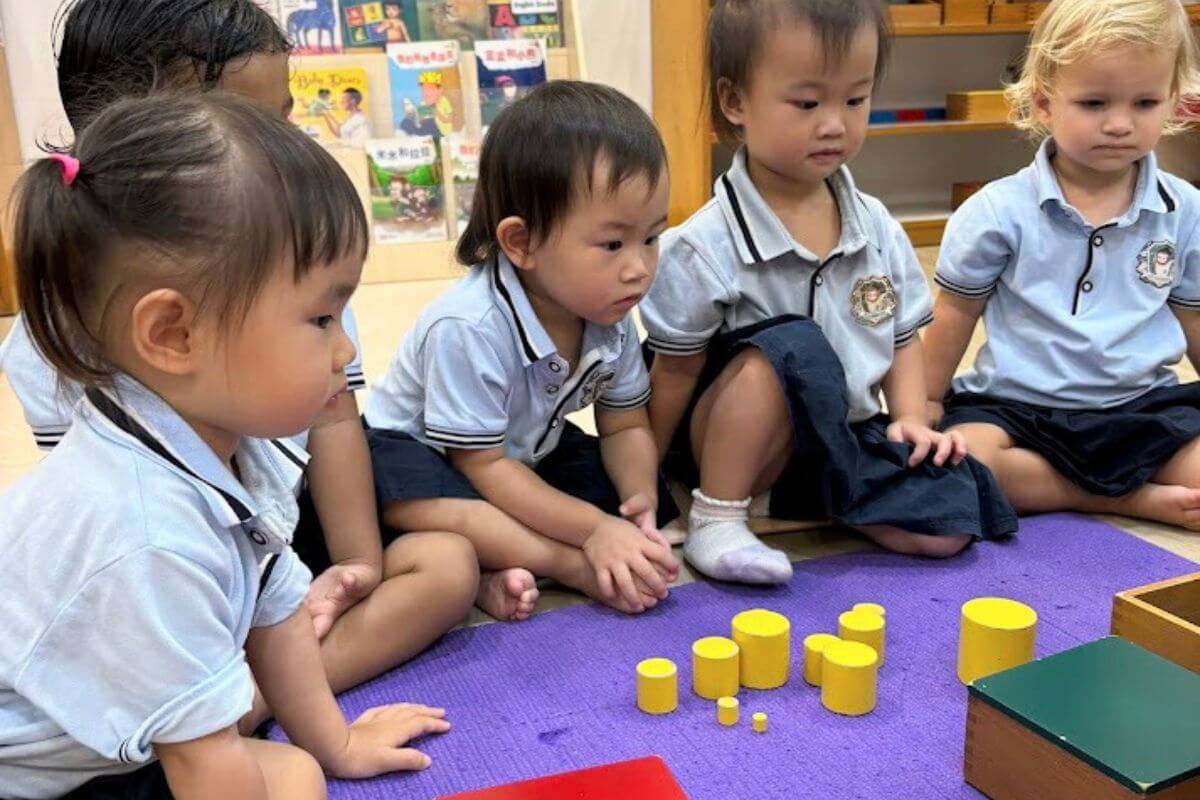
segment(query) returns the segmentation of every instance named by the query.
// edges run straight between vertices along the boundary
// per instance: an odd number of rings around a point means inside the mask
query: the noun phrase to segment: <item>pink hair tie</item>
[[[76,179],[80,171],[81,166],[79,160],[67,154],[61,153],[50,153],[48,158],[59,163],[62,171],[63,182],[67,186],[71,186]]]

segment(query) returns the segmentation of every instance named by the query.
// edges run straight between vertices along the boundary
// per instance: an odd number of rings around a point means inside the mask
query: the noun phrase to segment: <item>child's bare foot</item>
[[[481,573],[476,605],[486,613],[501,621],[520,621],[528,619],[532,614],[540,594],[532,573],[522,568],[512,568],[501,571]]]
[[[1121,513],[1174,525],[1196,531],[1200,529],[1200,491],[1183,486],[1150,483],[1122,498],[1119,507]]]
[[[377,573],[366,564],[334,564],[313,580],[306,597],[305,603],[310,613],[317,638],[322,640],[340,616],[371,593],[379,581]]]

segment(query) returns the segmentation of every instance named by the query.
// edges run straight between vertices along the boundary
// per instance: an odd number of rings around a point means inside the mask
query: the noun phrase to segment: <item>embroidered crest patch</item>
[[[1175,278],[1176,262],[1174,246],[1170,241],[1151,241],[1145,245],[1138,257],[1137,272],[1140,280],[1157,288],[1163,288],[1172,284]]]
[[[615,373],[611,371],[598,371],[588,378],[580,393],[580,407],[584,408],[596,402],[612,382],[615,377]]]
[[[870,276],[855,281],[850,297],[850,309],[853,317],[860,324],[873,327],[881,324],[894,316],[896,305],[896,297],[894,287],[890,279],[885,276]]]

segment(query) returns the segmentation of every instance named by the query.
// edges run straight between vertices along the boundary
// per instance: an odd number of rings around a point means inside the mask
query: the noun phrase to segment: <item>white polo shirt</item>
[[[56,798],[97,776],[129,772],[153,760],[153,743],[188,741],[233,725],[250,707],[254,687],[243,649],[250,628],[277,625],[300,607],[312,576],[286,543],[299,515],[294,495],[308,456],[289,441],[242,440],[236,456],[241,482],[166,402],[128,376],[118,376],[115,390],[92,390],[82,399],[69,433],[45,460],[0,496],[0,586],[0,786],[4,798]]]
[[[649,401],[650,389],[634,323],[629,316],[613,327],[585,323],[580,359],[572,373],[537,317],[511,263],[502,254],[496,263],[477,266],[427,308],[396,353],[383,379],[373,386],[365,416],[370,427],[402,431],[435,449],[485,449],[503,446],[507,456],[532,466],[554,450],[562,434],[565,416],[591,405],[617,410],[639,408]]]
[[[746,168],[746,150],[741,148],[728,171],[714,184],[714,198],[685,222],[663,235],[658,274],[640,309],[651,350],[667,355],[687,355],[703,352],[714,335],[737,330],[768,319],[793,314],[811,317],[820,327],[845,367],[851,422],[862,421],[880,413],[879,386],[892,365],[895,350],[909,343],[921,327],[932,321],[931,295],[907,235],[879,201],[857,190],[848,168],[842,167],[828,180],[842,217],[840,241],[824,261],[796,242],[753,184]]]
[[[1118,217],[1094,228],[1066,201],[1052,166],[1053,141],[1045,141],[1032,164],[1013,175],[988,184],[953,215],[947,226],[935,278],[942,289],[968,298],[988,298],[983,314],[987,340],[970,371],[954,381],[954,389],[1044,406],[1062,408],[1106,408],[1128,402],[1157,387],[1173,385],[1178,381],[1171,368],[1187,351],[1182,329],[1169,306],[1200,311],[1200,242],[1196,237],[1200,192],[1184,181],[1159,170],[1153,153],[1141,160],[1132,205]]]

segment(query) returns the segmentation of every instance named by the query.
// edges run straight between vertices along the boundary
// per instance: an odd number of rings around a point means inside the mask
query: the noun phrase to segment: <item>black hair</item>
[[[546,240],[570,209],[577,195],[585,196],[599,187],[611,193],[629,178],[643,177],[653,190],[664,175],[667,162],[663,142],[652,120],[635,102],[611,87],[579,81],[560,80],[542,84],[501,111],[489,129],[481,150],[478,177],[470,218],[457,246],[456,259],[467,267],[493,260],[500,251],[495,232],[501,220],[513,216],[523,218],[534,246]],[[602,160],[607,166],[607,173],[599,177],[594,173]]]
[[[318,96],[323,96],[331,94],[331,90],[327,88],[322,87],[317,91]]]
[[[81,130],[90,118],[119,97],[148,94],[152,89],[187,82],[209,91],[217,86],[227,64],[259,54],[289,53],[292,46],[276,21],[253,0],[73,0],[60,11],[55,26],[62,32],[58,58],[58,81],[61,100],[74,130]]]
[[[363,94],[357,88],[349,87],[343,90],[343,94],[351,97],[357,106],[361,106],[363,99]]]
[[[102,348],[112,311],[126,293],[164,286],[184,292],[223,326],[239,325],[265,283],[281,268],[290,268],[296,281],[311,270],[353,256],[365,257],[369,235],[364,210],[352,183],[332,156],[296,127],[226,93],[182,92],[119,100],[100,113],[78,137],[71,153],[81,163],[78,175],[69,186],[60,163],[47,158],[34,163],[20,180],[15,197],[14,259],[18,270],[19,297],[34,343],[61,374],[89,385],[106,381],[114,371]]]
[[[740,128],[729,121],[721,111],[719,92],[720,81],[727,80],[734,87],[747,87],[757,57],[761,54],[767,34],[778,27],[786,14],[794,20],[806,22],[813,28],[829,59],[835,63],[843,57],[857,33],[868,25],[877,32],[878,44],[875,78],[877,82],[882,77],[890,50],[890,26],[885,7],[880,0],[716,0],[710,16],[707,37],[708,100],[712,126],[723,142],[736,142],[741,138]]]

